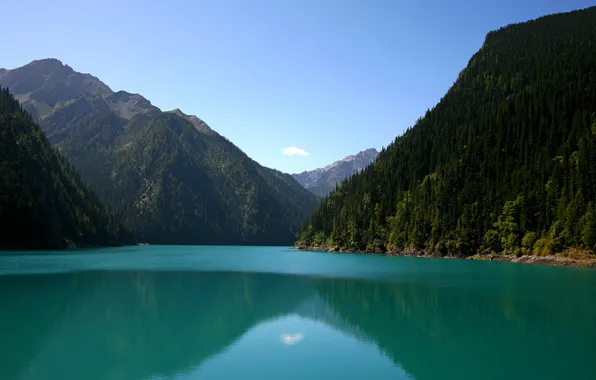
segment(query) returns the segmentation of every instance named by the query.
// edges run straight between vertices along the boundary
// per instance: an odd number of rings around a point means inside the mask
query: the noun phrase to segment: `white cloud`
[[[309,153],[305,151],[304,150],[293,146],[289,146],[289,147],[281,149],[281,151],[283,154],[292,156],[296,155],[303,156],[307,156]]]
[[[289,345],[293,345],[298,343],[304,338],[304,334],[282,334],[281,336],[281,340],[284,344]]]

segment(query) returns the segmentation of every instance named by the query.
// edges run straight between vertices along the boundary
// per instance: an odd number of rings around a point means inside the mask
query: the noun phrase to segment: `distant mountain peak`
[[[63,63],[59,60],[55,58],[46,58],[44,59],[35,60],[26,65],[14,70],[21,70],[31,72],[36,72],[48,76],[50,75],[62,77],[69,76],[73,74],[88,75],[88,74],[76,73],[73,68]],[[14,71],[13,69],[8,71]],[[97,78],[94,79],[98,80]]]
[[[327,166],[310,171],[305,171],[301,173],[292,174],[295,180],[316,195],[324,196],[330,193],[335,187],[339,183],[344,179],[360,171],[372,163],[376,159],[378,152],[374,147],[360,152],[354,155],[350,155]]]
[[[35,60],[24,66],[40,66],[42,65],[48,67],[66,67],[72,70],[73,69],[69,66],[62,63],[63,62],[56,58],[45,58],[41,59]]]
[[[97,78],[89,74],[83,74],[75,71],[69,66],[64,64],[56,58],[48,58],[33,61],[21,67],[8,70],[4,69],[0,71],[0,85],[8,88],[22,105],[38,119],[47,115],[70,100],[82,97],[94,97],[113,93],[111,89]]]
[[[56,58],[41,58],[43,59],[34,60],[27,65],[49,64],[55,64],[63,66],[65,66],[62,62],[62,61]]]
[[[375,159],[379,152],[374,148],[369,148],[354,155],[350,155],[341,160],[336,161],[333,163],[324,167],[322,170],[327,171],[340,165],[343,163],[356,161],[360,160],[364,162],[365,166],[362,167],[362,165],[356,164],[361,169],[368,165]]]

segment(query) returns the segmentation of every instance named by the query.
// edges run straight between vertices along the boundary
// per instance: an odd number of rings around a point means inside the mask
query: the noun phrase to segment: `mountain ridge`
[[[183,114],[179,109],[163,112],[144,97],[124,91],[114,92],[97,78],[78,73],[55,59],[35,61],[20,68],[6,71],[0,79],[0,83],[15,91],[22,104],[34,114],[50,140],[70,161],[76,169],[108,204],[125,216],[140,240],[150,243],[173,244],[289,244],[294,240],[300,224],[316,205],[316,198],[288,175],[260,165],[196,116]],[[95,78],[99,82],[89,84],[90,78]]]
[[[316,195],[321,196],[325,196],[335,189],[335,187],[345,179],[362,170],[372,163],[378,155],[378,151],[374,148],[369,148],[356,154],[347,156],[330,164],[325,167],[293,174],[292,175],[296,181]]]

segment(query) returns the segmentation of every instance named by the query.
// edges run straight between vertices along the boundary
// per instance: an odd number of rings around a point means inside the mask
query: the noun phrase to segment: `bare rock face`
[[[125,119],[129,119],[139,114],[145,113],[153,115],[161,111],[139,94],[133,94],[123,91],[113,92],[107,85],[97,78],[89,74],[76,72],[69,66],[56,59],[51,58],[34,61],[26,65],[13,70],[0,69],[0,86],[8,88],[28,111],[38,120],[52,116],[55,112],[68,113],[65,109],[80,103],[80,99],[84,99],[99,111],[110,110],[117,116]]]
[[[132,94],[125,91],[119,91],[109,95],[104,98],[110,108],[117,116],[125,119],[129,119],[140,113],[147,113],[154,114],[160,112],[159,108],[153,106],[149,100],[138,94]]]
[[[344,179],[362,170],[372,163],[376,158],[379,152],[375,149],[371,148],[353,155],[348,156],[325,167],[292,175],[296,181],[315,194],[320,196],[324,196],[328,194]]]
[[[38,118],[45,116],[64,103],[70,100],[82,97],[94,97],[108,94],[112,92],[108,86],[92,75],[75,72],[70,66],[62,64],[58,59],[47,59],[37,60],[19,68],[11,70],[4,69],[0,73],[0,85],[7,88],[22,104]]]

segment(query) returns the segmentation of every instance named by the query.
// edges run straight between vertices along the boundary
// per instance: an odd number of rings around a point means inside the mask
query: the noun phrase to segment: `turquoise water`
[[[596,379],[596,271],[503,263],[300,252],[284,247],[195,247],[149,246],[39,254],[7,253],[0,255],[0,379],[449,379]]]

